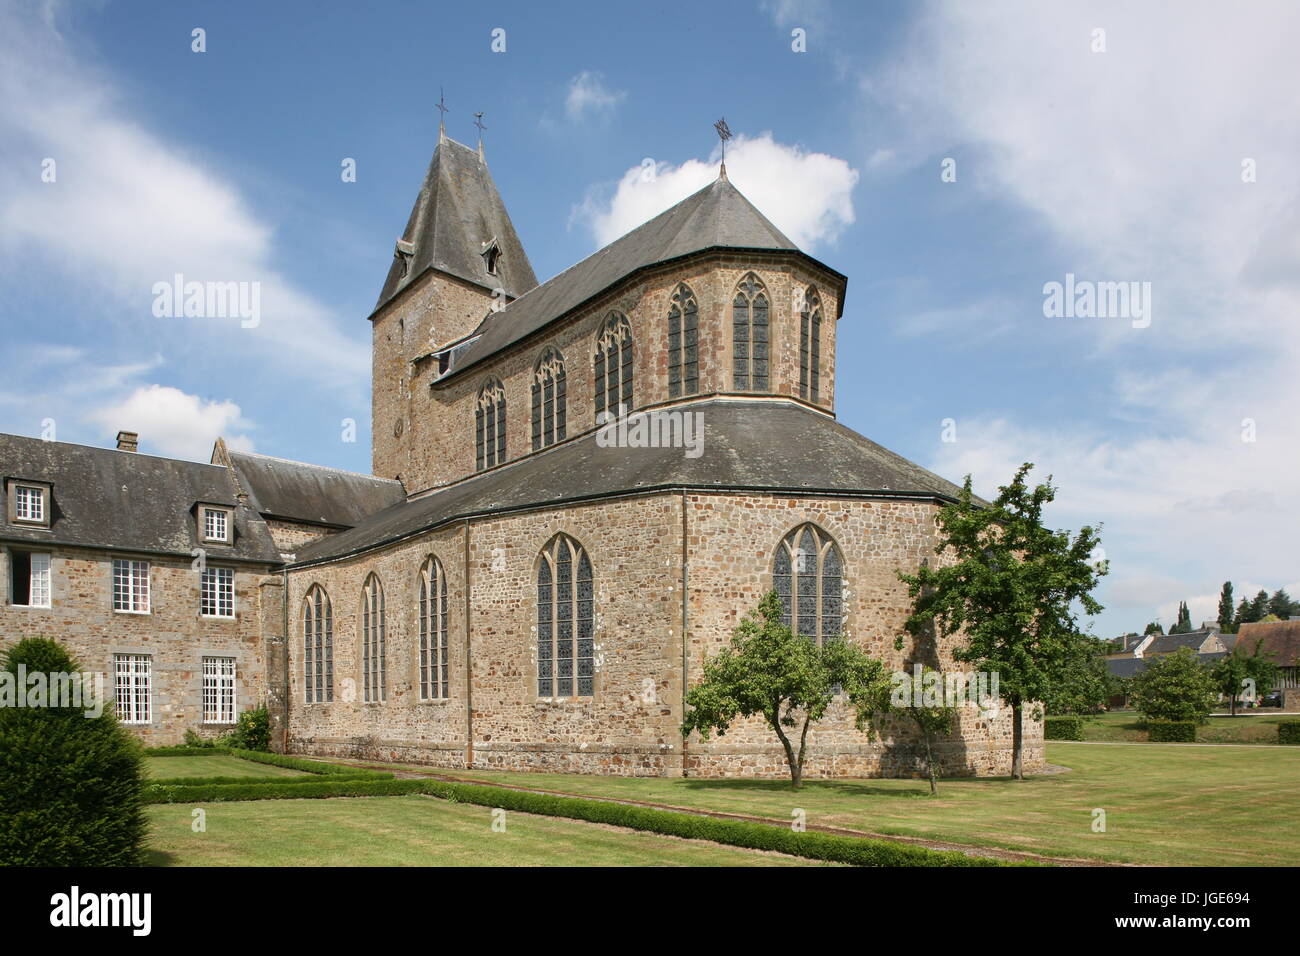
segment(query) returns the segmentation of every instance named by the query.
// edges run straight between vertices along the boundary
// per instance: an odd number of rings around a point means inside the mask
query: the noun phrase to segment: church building
[[[815,641],[850,639],[895,669],[953,666],[950,646],[895,646],[911,603],[896,573],[935,559],[936,514],[959,488],[838,423],[836,327],[844,312],[847,277],[797,248],[720,173],[714,182],[548,281],[539,284],[482,153],[441,135],[372,315],[372,474],[367,476],[215,447],[210,465],[0,435],[0,470],[6,493],[0,644],[33,633],[66,641],[88,670],[104,670],[146,738],[174,743],[187,728],[213,734],[233,711],[268,704],[277,748],[296,753],[407,761],[442,767],[678,776],[785,776],[782,748],[761,721],[744,721],[710,741],[681,737],[685,692],[768,590],[781,595],[790,627]],[[807,777],[912,774],[918,741],[901,725],[874,741],[855,729],[850,707],[840,700],[810,733]],[[967,709],[939,752],[948,774],[1005,774],[1010,770],[1011,716]],[[1043,764],[1041,724],[1026,716],[1025,769]],[[206,568],[192,569],[194,547],[205,547]],[[148,671],[147,701],[138,700],[141,668]]]

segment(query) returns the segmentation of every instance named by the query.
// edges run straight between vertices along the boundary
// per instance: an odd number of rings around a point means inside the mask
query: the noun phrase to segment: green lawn
[[[156,779],[187,777],[227,777],[260,778],[298,777],[306,775],[299,771],[248,761],[229,755],[222,754],[210,756],[147,756],[145,762],[147,776]]]
[[[492,831],[492,809],[417,796],[253,801],[201,805],[206,813],[206,833],[193,833],[191,805],[156,805],[149,807],[151,864],[165,866],[531,866],[554,865],[613,866],[784,866],[823,865],[809,860],[517,812],[506,813],[504,833]]]
[[[806,810],[808,823],[1022,850],[1050,855],[1136,863],[1182,865],[1300,865],[1300,748],[1217,748],[1156,744],[1101,746],[1053,741],[1048,744],[1048,761],[1071,768],[1069,772],[1035,777],[1019,783],[1006,779],[958,779],[941,782],[938,798],[928,797],[925,783],[915,780],[852,780],[810,781],[796,794],[786,781],[639,778],[456,770],[456,776],[599,796],[637,799],[687,807],[720,810],[789,820],[794,807]],[[1106,810],[1106,833],[1092,833],[1093,809]]]
[[[1259,715],[1255,712],[1249,715],[1208,717],[1208,722],[1197,729],[1197,741],[1211,743],[1252,743],[1277,744],[1277,724],[1282,720],[1300,720],[1300,714],[1279,714],[1275,711],[1266,715]],[[1110,711],[1084,721],[1084,738],[1089,741],[1134,742],[1146,742],[1147,736],[1142,717],[1133,710]]]

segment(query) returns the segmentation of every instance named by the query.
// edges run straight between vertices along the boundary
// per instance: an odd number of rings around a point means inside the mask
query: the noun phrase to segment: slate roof
[[[498,352],[578,308],[642,268],[716,248],[794,252],[846,282],[842,275],[803,253],[726,179],[719,179],[496,312],[488,314],[474,334],[478,337],[457,355],[455,364],[438,382]]]
[[[502,288],[509,297],[516,298],[536,286],[538,282],[485,162],[478,151],[441,136],[401,239],[415,246],[409,258],[396,252],[374,311],[378,310],[425,270],[434,268],[490,289]],[[482,252],[494,238],[501,252],[497,275],[489,274]]]
[[[199,501],[235,507],[235,537],[233,547],[203,544],[210,558],[239,559],[277,564],[282,560],[264,524],[253,510],[240,504],[229,472],[224,467],[103,448],[0,434],[0,476],[52,483],[51,525],[48,530],[6,524],[7,510],[0,517],[0,540],[188,556],[198,544],[194,506]]]
[[[1242,648],[1244,653],[1253,654],[1258,641],[1262,641],[1261,652],[1270,655],[1276,665],[1286,667],[1300,666],[1300,620],[1285,620],[1287,621],[1243,623],[1239,629],[1237,636],[1237,644]]]
[[[1156,655],[1172,653],[1184,647],[1197,651],[1214,632],[1209,629],[1200,629],[1178,634],[1169,634],[1157,635],[1144,652],[1144,655]]]
[[[401,482],[331,468],[250,453],[228,452],[229,457],[241,485],[249,493],[251,506],[264,517],[340,527],[353,527],[365,517],[404,499],[405,493]]]
[[[1108,672],[1117,677],[1128,678],[1144,671],[1154,658],[1114,657],[1107,657],[1106,666]],[[1197,655],[1197,659],[1204,664],[1212,664],[1227,655],[1223,652],[1213,652]]]
[[[961,489],[829,418],[794,402],[774,400],[710,400],[677,407],[703,415],[703,455],[687,459],[682,448],[635,448],[599,447],[595,430],[537,454],[483,473],[426,496],[395,504],[348,530],[308,544],[298,551],[296,565],[312,564],[370,549],[462,518],[634,493],[673,489],[782,491],[796,493],[825,493],[954,501]]]

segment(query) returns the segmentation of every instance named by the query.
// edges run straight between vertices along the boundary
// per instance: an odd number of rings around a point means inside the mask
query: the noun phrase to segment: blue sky
[[[368,471],[370,313],[436,138],[439,88],[446,90],[448,135],[473,143],[473,112],[485,112],[487,159],[539,277],[548,278],[694,188],[717,164],[712,121],[725,114],[734,132],[732,180],[791,236],[851,280],[839,335],[838,416],[851,427],[952,479],[970,472],[986,494],[1029,459],[1062,488],[1051,520],[1062,527],[1101,522],[1111,566],[1098,633],[1137,628],[1190,599],[1194,619],[1211,618],[1219,584],[1300,590],[1297,564],[1300,316],[1300,124],[1293,103],[1300,15],[1286,3],[1241,3],[1231,20],[1204,4],[838,3],[803,0],[639,5],[502,3],[467,12],[466,5],[421,3],[43,3],[0,1],[0,430],[38,436],[51,420],[60,440],[109,445],[118,427],[138,427],[145,452],[204,459],[215,434],[263,453]],[[196,279],[257,279],[264,288],[262,325],[244,330],[236,319],[154,318],[151,284],[179,272]],[[1043,286],[1069,273],[1086,280],[1151,282],[1152,322],[1141,329],[1124,318],[1045,318]],[[357,182],[342,182],[340,162],[356,159]],[[206,53],[191,51],[193,28],[206,30]],[[340,440],[346,418],[357,421],[357,442]],[[55,159],[56,181],[41,181],[44,159]],[[505,30],[505,53],[491,50],[495,28]],[[940,178],[945,159],[955,161],[956,182]],[[637,173],[648,158],[657,174],[649,184]]]

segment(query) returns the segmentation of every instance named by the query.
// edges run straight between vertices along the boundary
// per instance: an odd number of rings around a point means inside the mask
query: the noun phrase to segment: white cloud
[[[206,462],[217,436],[223,436],[233,450],[253,451],[253,440],[244,432],[253,425],[243,417],[239,406],[230,400],[218,401],[205,400],[176,388],[154,384],[138,388],[121,402],[89,412],[86,418],[104,428],[107,437],[115,436],[119,429],[139,432],[141,450],[148,453]]]
[[[609,115],[626,97],[626,91],[612,90],[606,86],[602,73],[590,71],[583,71],[570,80],[565,102],[565,109],[569,119],[578,120],[590,115]]]
[[[810,251],[821,244],[831,243],[855,220],[852,195],[859,174],[843,159],[776,142],[769,132],[754,138],[738,135],[727,145],[726,162],[729,181],[798,246]],[[614,240],[717,179],[720,155],[717,151],[706,160],[690,159],[681,164],[657,163],[630,168],[621,178],[612,196],[602,197],[593,191],[575,212],[575,218],[586,222],[601,247]]]
[[[231,324],[221,341],[250,360],[275,364],[281,371],[338,380],[364,380],[368,365],[367,350],[339,333],[332,311],[275,269],[274,227],[259,217],[239,190],[219,169],[198,159],[128,114],[115,92],[115,79],[74,53],[52,25],[51,7],[29,16],[30,8],[11,5],[0,11],[0,252],[10,267],[26,269],[34,262],[52,281],[86,282],[104,294],[101,305],[138,338],[142,324],[152,321],[153,284],[181,273],[189,280],[259,282],[261,287],[261,326],[239,330],[237,320],[198,320]],[[56,181],[41,181],[44,158],[55,161]],[[194,338],[189,347],[200,351],[208,346]],[[176,348],[185,348],[184,336],[174,336]]]

